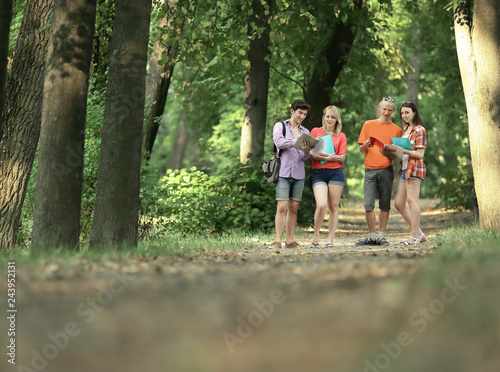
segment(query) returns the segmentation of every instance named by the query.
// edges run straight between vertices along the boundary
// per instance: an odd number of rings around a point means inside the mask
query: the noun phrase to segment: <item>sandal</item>
[[[427,241],[427,237],[426,237],[425,233],[421,232],[423,233],[419,236],[419,242],[423,242]]]
[[[315,242],[311,243],[310,249],[311,248],[319,248],[320,244],[319,246],[319,243],[313,243]]]
[[[415,238],[410,236],[409,240],[410,239],[413,239],[414,241],[415,242],[405,241],[399,244],[408,246],[413,245],[417,245],[420,241],[420,236],[419,238]]]
[[[299,248],[300,246],[301,245],[296,242],[297,241],[293,241],[289,243],[287,242],[285,242],[285,248]]]
[[[334,248],[334,245],[331,243],[327,243],[325,246],[325,248]]]
[[[273,242],[270,246],[269,244],[269,248],[273,248],[279,250],[277,249],[281,249],[282,243],[280,242],[274,241],[276,242]]]

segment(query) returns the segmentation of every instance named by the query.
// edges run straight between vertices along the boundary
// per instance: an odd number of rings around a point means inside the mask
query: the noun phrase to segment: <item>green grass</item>
[[[461,262],[465,260],[472,264],[479,265],[479,266],[493,264],[497,265],[500,261],[500,231],[490,231],[482,230],[478,225],[469,227],[451,228],[443,231],[437,238],[436,257],[442,262]]]
[[[166,237],[159,239],[141,241],[137,248],[110,248],[99,250],[91,250],[85,247],[78,252],[58,249],[50,250],[41,253],[35,252],[31,253],[28,248],[24,247],[11,252],[1,252],[0,257],[1,270],[5,269],[7,262],[15,261],[17,265],[41,265],[52,260],[71,262],[74,257],[91,261],[98,261],[104,256],[114,257],[120,259],[135,257],[155,257],[163,255],[182,255],[203,252],[232,251],[274,241],[274,233],[265,233],[256,236],[243,232],[232,232],[234,233],[207,235],[203,234],[195,235],[170,234]],[[500,240],[500,232],[485,231],[476,226],[471,227],[451,228],[443,231],[435,238],[436,246],[436,253],[431,259],[430,267],[438,267],[440,271],[465,266],[469,269],[479,270],[483,267],[500,267],[500,249],[498,248]],[[299,237],[304,234],[304,228],[297,228],[295,236]],[[258,242],[252,239],[258,237]]]
[[[109,248],[94,250],[85,247],[77,251],[58,249],[53,249],[42,252],[30,252],[30,249],[25,247],[9,252],[4,252],[0,253],[0,271],[4,270],[8,262],[16,262],[17,266],[30,265],[42,265],[53,260],[60,262],[70,262],[76,258],[92,261],[97,261],[105,256],[112,257],[119,259],[125,259],[135,257],[153,257],[163,255],[178,255],[191,254],[201,252],[231,251],[255,245],[253,237],[243,232],[235,232],[230,234],[196,235],[171,234],[161,239],[140,241],[137,248],[126,247],[118,248]]]

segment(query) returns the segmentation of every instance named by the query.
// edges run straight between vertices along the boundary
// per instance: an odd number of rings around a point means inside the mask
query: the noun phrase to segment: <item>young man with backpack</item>
[[[286,226],[286,233],[285,248],[296,248],[300,246],[294,239],[294,235],[296,224],[298,207],[302,197],[304,186],[305,172],[304,161],[310,158],[309,152],[311,149],[308,141],[301,141],[301,151],[293,147],[297,139],[303,133],[310,134],[309,130],[301,125],[307,114],[310,108],[309,104],[301,100],[295,100],[291,105],[291,117],[283,122],[276,123],[273,130],[273,136],[274,144],[281,154],[281,164],[278,181],[276,185],[276,191],[277,209],[275,219],[276,238],[271,247],[277,249],[282,248],[282,237]],[[283,123],[285,126],[285,133],[283,133]]]

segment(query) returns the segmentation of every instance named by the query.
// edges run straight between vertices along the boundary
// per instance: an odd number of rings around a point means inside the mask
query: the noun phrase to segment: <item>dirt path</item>
[[[348,371],[383,370],[385,356],[398,351],[394,339],[408,323],[407,305],[415,307],[419,296],[410,295],[408,284],[433,252],[433,239],[443,227],[469,222],[470,215],[431,209],[432,202],[424,203],[422,225],[430,240],[414,248],[398,245],[410,233],[400,216],[392,215],[387,236],[392,245],[385,247],[358,248],[353,244],[366,234],[364,214],[360,207],[342,208],[335,249],[310,249],[311,232],[307,231],[300,235],[300,241],[306,248],[293,250],[283,249],[279,253],[258,241],[235,252],[223,251],[182,256],[164,256],[146,259],[109,259],[93,262],[76,259],[67,263],[48,262],[42,267],[27,267],[17,269],[16,366],[2,361],[2,371],[121,371],[218,371]],[[399,359],[392,355],[388,363],[395,367]],[[1,324],[2,340],[9,331]],[[380,349],[383,341],[394,349]],[[1,292],[7,294],[7,286],[2,283]],[[414,371],[405,363],[404,371]],[[7,308],[4,295],[1,306]],[[400,354],[404,347],[398,340]]]

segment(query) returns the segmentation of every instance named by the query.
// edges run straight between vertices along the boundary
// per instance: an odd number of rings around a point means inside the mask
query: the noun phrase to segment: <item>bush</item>
[[[472,210],[475,197],[474,188],[474,182],[472,166],[467,164],[450,170],[446,173],[446,183],[441,186],[438,191],[438,195],[441,201],[439,205],[450,209],[467,210]]]
[[[211,175],[194,167],[188,170],[168,170],[162,181],[162,192],[163,196],[160,200],[161,206],[156,212],[159,217],[164,216],[162,222],[163,232],[170,231],[180,232],[186,234],[196,232],[229,232],[237,230],[255,231],[269,230],[274,226],[275,206],[275,186],[266,182],[259,161],[249,165],[238,164],[215,170]]]

